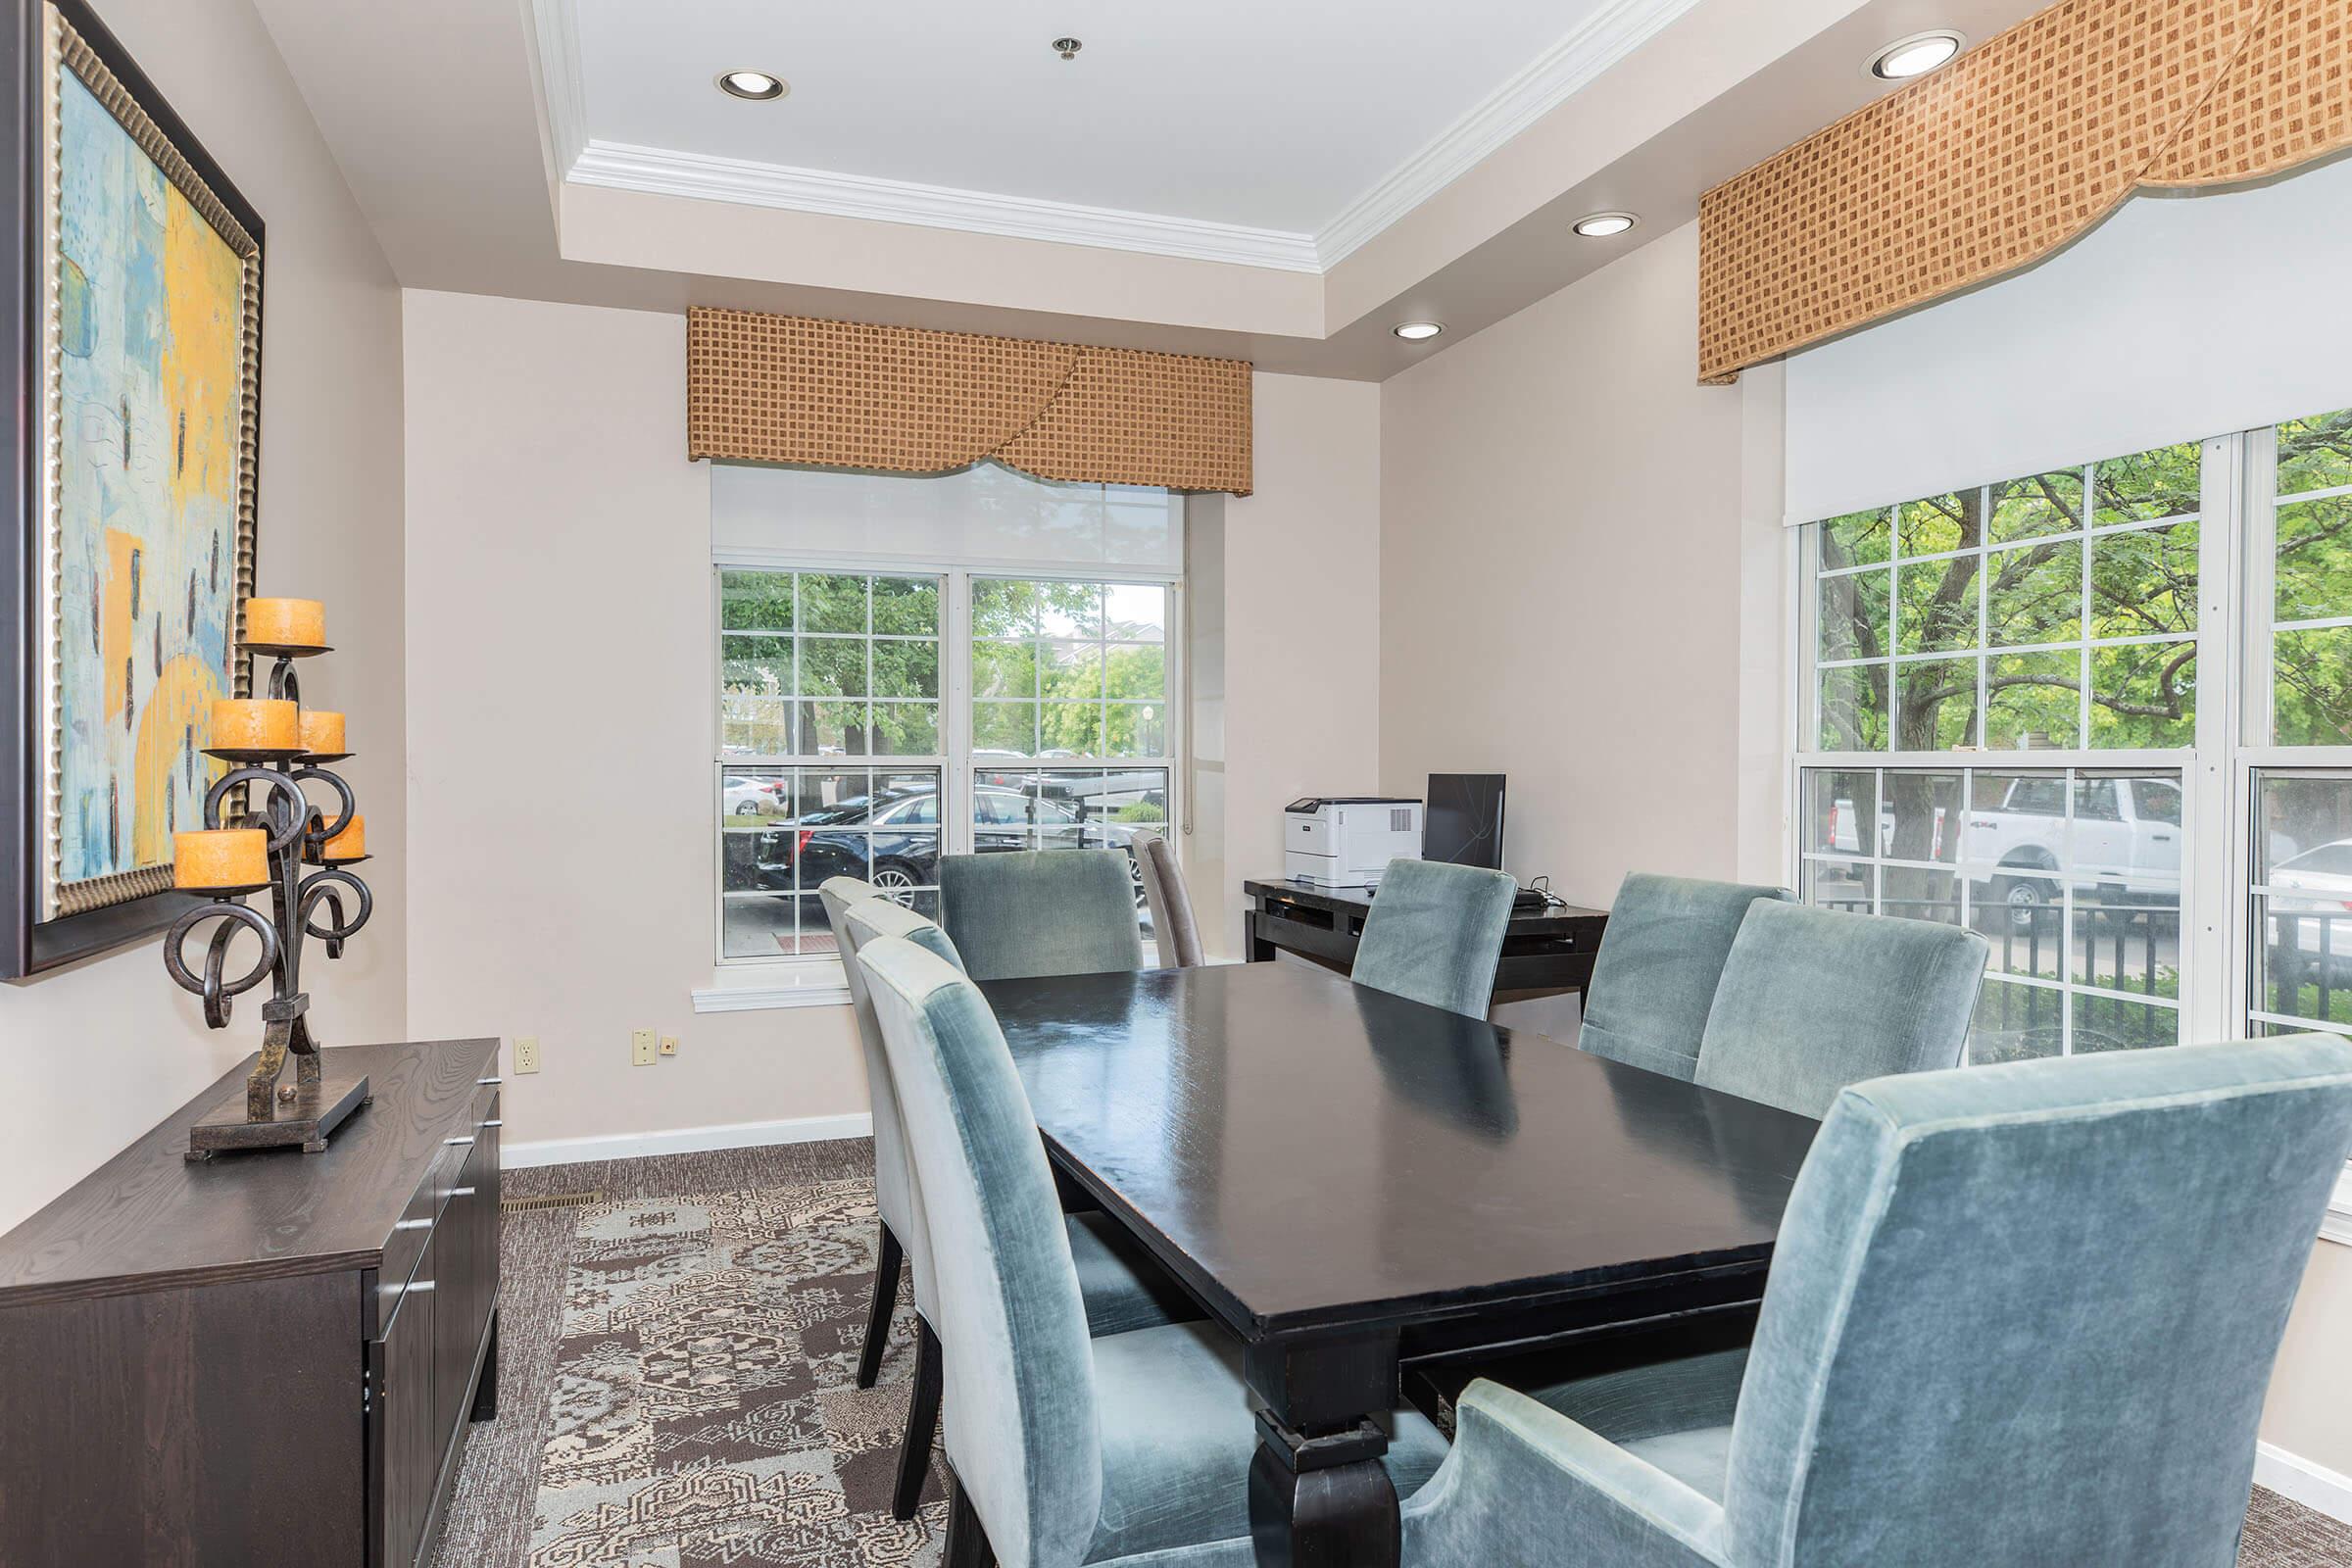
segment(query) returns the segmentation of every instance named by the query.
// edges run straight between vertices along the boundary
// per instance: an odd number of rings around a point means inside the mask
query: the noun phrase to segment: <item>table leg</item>
[[[1390,1335],[1349,1341],[1248,1347],[1245,1376],[1262,1405],[1257,1417],[1259,1443],[1250,1472],[1250,1508],[1255,1555],[1262,1568],[1396,1568],[1401,1554],[1398,1499],[1381,1458],[1389,1445],[1387,1425],[1396,1391],[1396,1341]]]
[[[1255,909],[1245,912],[1247,962],[1267,962],[1275,960],[1277,954],[1276,945],[1262,936],[1259,931],[1261,916]]]

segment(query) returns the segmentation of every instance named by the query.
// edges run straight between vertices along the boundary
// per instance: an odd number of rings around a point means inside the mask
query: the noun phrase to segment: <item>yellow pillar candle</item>
[[[345,715],[337,711],[305,710],[300,716],[300,739],[304,750],[316,755],[334,755],[345,753]]]
[[[210,746],[220,749],[252,751],[292,751],[301,749],[302,741],[298,704],[289,700],[220,699],[212,706]]]
[[[321,852],[321,858],[328,861],[362,858],[367,853],[365,842],[365,819],[363,815],[355,813],[341,832],[325,843]]]
[[[323,647],[323,603],[300,598],[255,598],[247,600],[245,639],[252,643],[300,647]]]
[[[267,833],[258,829],[224,829],[175,832],[173,836],[175,887],[194,890],[250,886],[268,883]]]

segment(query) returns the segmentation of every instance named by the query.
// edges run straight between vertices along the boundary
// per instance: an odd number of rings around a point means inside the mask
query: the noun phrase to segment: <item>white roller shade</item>
[[[918,565],[1110,571],[1133,576],[1173,578],[1181,573],[1183,497],[1164,490],[1042,480],[988,463],[946,475],[898,475],[718,463],[712,466],[710,491],[713,557],[743,563],[804,559]]]
[[[2186,195],[2141,194],[2073,246],[2028,271],[1789,358],[1787,376],[1787,520],[1796,522],[2352,406],[2352,306],[2344,287],[2352,260],[2352,160],[2339,160],[2256,189]]]

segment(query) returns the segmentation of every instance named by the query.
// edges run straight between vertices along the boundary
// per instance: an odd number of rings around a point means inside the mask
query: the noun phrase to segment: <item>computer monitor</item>
[[[1502,868],[1505,774],[1433,774],[1428,776],[1424,834],[1423,858],[1496,869]]]

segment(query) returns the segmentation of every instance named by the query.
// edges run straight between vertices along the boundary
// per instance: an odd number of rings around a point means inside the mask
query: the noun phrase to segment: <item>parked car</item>
[[[2268,874],[2268,942],[2275,970],[2289,967],[2298,956],[2306,965],[2325,965],[2330,986],[2352,980],[2352,839],[2341,839],[2275,862]]]
[[[1829,809],[1826,835],[1829,849],[1847,854],[1861,854],[1860,829],[1861,813],[1851,799],[1838,798]],[[1881,808],[1878,855],[1891,853],[1896,817],[1891,808]],[[1940,811],[1938,808],[1938,836],[1941,828]]]
[[[727,814],[739,816],[779,815],[790,814],[785,783],[781,778],[745,775],[725,775],[722,781],[722,808]]]
[[[2060,867],[2071,866],[2077,893],[2109,906],[2135,904],[2178,906],[2180,890],[2181,791],[2178,785],[2164,779],[2088,777],[2076,779],[2071,845],[2068,838],[2066,780],[2055,775],[2013,778],[1998,805],[1969,809],[1963,826],[1962,860],[1982,869],[1972,876],[1972,893],[1980,907],[2004,905],[2018,930],[2033,928],[2061,896]]]
[[[798,824],[760,832],[727,835],[729,855],[745,858],[727,868],[727,887],[769,889],[787,897],[797,895],[809,900],[824,880],[836,876],[858,877],[907,903],[910,889],[937,884],[941,840],[937,793],[921,789],[854,798],[803,811]],[[1144,906],[1141,876],[1132,857],[1133,826],[1090,816],[1077,806],[985,785],[974,792],[974,847],[979,852],[1067,848],[1116,848],[1130,850],[1129,868],[1138,906]]]

